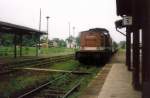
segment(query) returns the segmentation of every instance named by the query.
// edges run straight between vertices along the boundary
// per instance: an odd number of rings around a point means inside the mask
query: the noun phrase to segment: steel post
[[[127,27],[126,32],[127,32],[126,37],[126,64],[128,68],[129,72],[130,71],[132,70],[131,65],[131,32],[130,28]]]
[[[140,55],[139,40],[139,29],[135,28],[135,30],[133,32],[133,85],[136,90],[139,90],[140,88]]]
[[[13,38],[14,42],[14,58],[18,57],[17,56],[17,46],[16,48],[17,42],[17,35],[18,34],[14,33],[14,40]]]
[[[22,55],[22,45],[23,35],[21,33],[20,38],[20,58]]]

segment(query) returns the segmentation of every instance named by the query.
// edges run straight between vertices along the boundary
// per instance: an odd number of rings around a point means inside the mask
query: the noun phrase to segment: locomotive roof
[[[90,29],[86,31],[82,31],[80,34],[82,33],[93,32],[101,33],[105,35],[108,35],[109,37],[109,31],[107,29],[103,28],[92,28],[94,29]]]
[[[103,28],[92,28],[94,29],[89,29],[88,31],[101,32],[109,32],[107,29]]]

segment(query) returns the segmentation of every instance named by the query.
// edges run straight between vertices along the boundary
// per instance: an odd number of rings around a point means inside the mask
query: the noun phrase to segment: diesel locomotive
[[[87,30],[89,31],[84,31],[80,33],[80,50],[76,52],[75,56],[76,60],[77,60],[81,63],[88,64],[94,64],[99,65],[104,63],[109,60],[109,59],[114,51],[113,47],[112,46],[112,38],[111,38],[108,30],[104,28],[95,28],[91,29]]]

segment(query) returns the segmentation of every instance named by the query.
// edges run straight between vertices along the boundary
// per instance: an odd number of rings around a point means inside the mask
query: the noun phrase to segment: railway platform
[[[112,59],[109,64],[106,64],[106,65],[98,74],[85,91],[81,96],[80,98],[141,98],[141,92],[135,91],[132,86],[132,73],[128,71],[126,66],[125,65],[125,58],[124,54],[116,54]]]
[[[123,64],[115,63],[117,64],[113,64],[112,68],[109,73],[103,86],[101,91],[98,96],[98,98],[141,98],[141,93],[137,91],[134,90],[132,86],[132,76],[131,72],[127,71],[127,69],[125,65]]]

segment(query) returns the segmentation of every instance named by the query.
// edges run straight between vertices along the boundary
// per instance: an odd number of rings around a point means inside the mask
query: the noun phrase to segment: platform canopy
[[[132,10],[133,2],[132,4],[133,0],[116,0],[117,8],[117,15],[120,16],[126,15],[131,16],[132,14]]]
[[[23,26],[10,23],[0,21],[0,32],[3,33],[20,33],[18,34],[22,33],[23,35],[26,34],[37,34],[35,33],[40,34],[46,34],[46,32],[37,30],[35,29]]]
[[[45,33],[47,32],[42,31],[27,27],[23,26],[10,23],[0,21],[0,33],[3,34],[8,33],[14,35],[13,41],[14,45],[14,56],[16,59],[17,55],[17,45],[21,46],[20,47],[20,56],[22,56],[22,46],[23,36],[27,35],[31,35],[32,37],[32,35],[36,36],[37,40],[36,41],[36,56],[38,56],[38,51],[40,47],[37,45],[40,44],[40,36],[48,33]],[[19,40],[19,45],[17,41]]]

